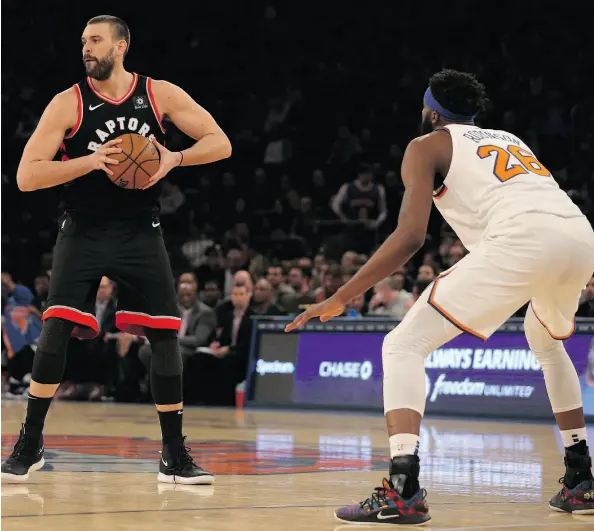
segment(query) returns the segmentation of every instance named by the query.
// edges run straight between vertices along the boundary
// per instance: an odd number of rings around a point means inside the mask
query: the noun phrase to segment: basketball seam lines
[[[151,175],[138,164],[137,165],[136,161],[149,146],[152,143],[149,141],[137,156],[133,159],[133,163],[136,163],[137,167],[137,169],[140,169],[144,172],[145,172],[150,179]],[[133,185],[135,188],[136,173],[136,169],[134,172],[134,181]],[[132,136],[131,138],[131,144],[132,142]],[[157,160],[155,159],[150,159],[153,160]],[[142,162],[146,162],[148,161],[144,161]],[[133,148],[132,151],[133,153]]]
[[[144,151],[150,144],[150,142],[145,145],[145,146],[137,156],[133,159],[126,153],[122,151],[122,153],[127,159],[131,161],[130,165],[121,172],[120,176],[130,169],[132,165],[136,163],[138,169],[142,170],[149,178],[152,177],[145,169],[135,162],[141,156]],[[133,143],[133,138],[130,133],[128,136],[130,136],[131,150],[132,154],[134,150]],[[133,176],[133,187],[135,190],[136,171],[134,171]],[[142,162],[147,162],[155,160],[160,160],[158,159],[151,159]]]

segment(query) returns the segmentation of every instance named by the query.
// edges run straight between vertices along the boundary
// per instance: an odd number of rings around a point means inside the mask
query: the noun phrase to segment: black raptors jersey
[[[345,209],[345,213],[349,219],[353,220],[360,219],[375,220],[379,214],[379,186],[375,183],[371,183],[368,187],[362,188],[358,185],[357,181],[353,181],[348,185]]]
[[[99,149],[101,145],[126,133],[136,133],[147,137],[153,134],[159,142],[164,144],[164,131],[151,89],[151,79],[133,73],[133,82],[127,94],[119,100],[113,100],[95,91],[92,78],[87,78],[74,86],[78,99],[78,116],[77,123],[73,129],[68,131],[60,150],[62,160],[86,156]],[[122,189],[112,183],[108,175],[103,170],[96,170],[65,184],[62,195],[61,208],[68,211],[106,216],[129,217],[144,211],[157,211],[160,182],[145,191]]]

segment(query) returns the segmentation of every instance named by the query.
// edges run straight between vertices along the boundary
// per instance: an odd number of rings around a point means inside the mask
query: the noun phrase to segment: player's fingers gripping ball
[[[119,161],[119,165],[113,165],[109,166],[114,175],[109,177],[114,184],[119,187],[129,189],[141,189],[157,171],[160,163],[160,157],[158,149],[148,138],[131,132],[120,137],[122,141],[118,146],[123,152],[110,155],[110,157]]]

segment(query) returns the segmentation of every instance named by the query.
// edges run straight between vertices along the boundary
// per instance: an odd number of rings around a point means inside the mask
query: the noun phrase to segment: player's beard
[[[420,126],[420,134],[423,135],[433,132],[434,128],[434,126],[431,120],[431,114],[427,113],[425,117],[422,120]]]
[[[95,57],[92,58],[96,61],[89,63],[85,62],[85,68],[88,76],[98,81],[104,81],[110,78],[113,71],[115,63],[115,51],[113,50],[100,59]]]

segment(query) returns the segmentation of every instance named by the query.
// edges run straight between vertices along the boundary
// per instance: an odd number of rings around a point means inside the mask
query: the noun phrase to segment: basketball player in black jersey
[[[23,192],[63,185],[62,208],[47,308],[43,315],[44,322],[33,366],[26,418],[13,453],[2,466],[2,478],[23,481],[44,465],[43,426],[51,401],[62,379],[66,360],[66,346],[72,334],[82,339],[97,336],[98,326],[92,309],[100,279],[104,274],[118,283],[120,293],[116,323],[121,330],[146,337],[150,343],[153,357],[150,378],[152,391],[160,421],[163,444],[158,480],[166,483],[213,484],[214,477],[194,463],[185,446],[182,431],[182,363],[177,335],[180,325],[173,278],[162,236],[158,214],[159,181],[176,167],[209,163],[229,157],[231,153],[230,142],[213,117],[180,88],[166,81],[156,81],[124,70],[123,61],[131,43],[128,26],[118,17],[98,16],[89,21],[82,35],[83,57],[87,78],[53,98],[26,146],[17,173],[18,186]],[[121,151],[117,137],[126,133],[135,133],[152,138],[160,153],[160,167],[143,190],[127,190],[115,186],[106,175],[117,162],[110,156]],[[191,148],[175,153],[165,149],[162,118],[165,114],[181,130],[197,141]],[[53,160],[59,150],[62,161]]]

